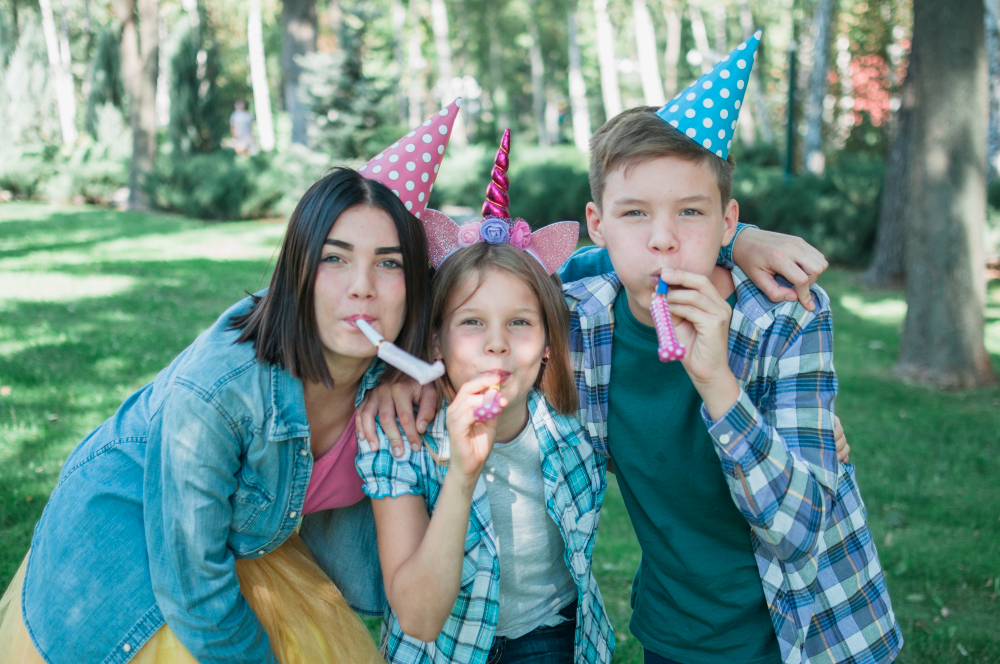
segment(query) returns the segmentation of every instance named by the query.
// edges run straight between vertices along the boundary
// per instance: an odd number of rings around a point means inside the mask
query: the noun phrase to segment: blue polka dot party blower
[[[741,44],[713,67],[657,111],[658,116],[710,152],[723,159],[728,157],[738,117],[744,98],[748,81],[762,33],[758,30],[754,35]]]

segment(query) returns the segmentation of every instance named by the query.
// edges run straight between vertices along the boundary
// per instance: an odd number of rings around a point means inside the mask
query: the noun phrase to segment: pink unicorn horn
[[[508,209],[510,202],[508,193],[509,189],[509,179],[507,173],[509,166],[510,138],[510,129],[505,129],[491,174],[491,181],[487,188],[487,197],[482,206],[482,218],[495,217],[509,221],[511,217]]]

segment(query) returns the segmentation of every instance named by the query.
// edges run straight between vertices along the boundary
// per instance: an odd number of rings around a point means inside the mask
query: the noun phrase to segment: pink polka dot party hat
[[[700,145],[722,159],[728,156],[741,106],[743,102],[749,78],[762,32],[758,31],[657,111],[659,117]]]
[[[425,209],[444,155],[462,100],[458,98],[363,165],[358,170],[364,177],[381,182],[391,190],[417,218],[421,217]]]

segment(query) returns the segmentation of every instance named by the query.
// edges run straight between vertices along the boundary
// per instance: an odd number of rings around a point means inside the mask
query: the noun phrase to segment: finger
[[[491,387],[496,386],[499,378],[498,373],[492,372],[486,372],[467,381],[459,390],[456,396],[456,400],[459,395],[471,396],[472,395],[478,395],[482,392]]]
[[[399,426],[402,430],[405,437],[410,443],[411,449],[418,452],[420,445],[420,437],[416,430],[412,402],[408,395],[404,395],[405,399],[401,402],[396,400],[395,405]],[[399,397],[398,393],[393,397]]]
[[[364,401],[358,410],[356,418],[356,425],[359,437],[368,442],[371,452],[377,452],[379,448],[379,441],[376,430],[375,417],[377,413],[377,405],[376,401],[366,396]]]
[[[437,389],[433,384],[423,385],[418,398],[419,400],[416,427],[418,432],[422,433],[426,431],[428,425],[435,415],[437,408]]]
[[[813,278],[813,283],[829,266],[824,255],[807,243],[803,241],[802,242],[806,250],[794,260],[802,269]]]
[[[809,290],[814,280],[794,262],[786,261],[782,267],[780,272],[788,281],[792,283],[795,289],[796,298],[807,310],[812,311],[816,308],[810,290]],[[786,301],[792,301],[792,299],[786,299]]]
[[[797,299],[797,295],[794,289],[783,286],[777,282],[773,273],[763,269],[758,269],[749,274],[755,286],[769,299],[773,302],[793,301]]]
[[[709,312],[714,312],[718,314],[731,311],[728,304],[713,286],[708,292],[690,289],[674,289],[669,292],[667,296],[667,300],[671,307],[678,304],[694,306]]]
[[[707,326],[722,325],[724,321],[719,320],[718,314],[705,311],[697,306],[681,304],[671,306],[671,313],[675,316],[691,323],[698,330],[704,331]]]
[[[842,424],[841,420],[838,416],[834,415],[834,427],[833,427],[835,439],[839,443],[843,438],[846,443],[845,433]]]
[[[844,463],[848,463],[849,461],[850,446],[845,442],[843,448],[838,448],[838,461]]]
[[[379,405],[379,419],[384,435],[388,438],[393,456],[400,457],[403,452],[401,435],[398,427],[396,423],[396,417],[395,406],[392,398],[383,400]]]
[[[676,270],[669,268],[665,268],[661,271],[660,278],[669,285],[706,292],[710,289],[715,290],[708,278],[702,275],[682,270]]]

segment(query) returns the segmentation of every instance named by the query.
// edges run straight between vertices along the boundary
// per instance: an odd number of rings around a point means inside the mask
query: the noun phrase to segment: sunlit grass
[[[5,587],[29,547],[31,533],[68,453],[87,433],[107,418],[130,393],[148,381],[234,301],[264,285],[284,227],[271,223],[208,224],[174,216],[124,214],[100,209],[5,203],[0,206],[0,589]],[[837,370],[841,385],[836,409],[844,421],[874,537],[879,547],[895,609],[907,639],[900,663],[1000,662],[1000,459],[1000,388],[946,395],[898,382],[891,377],[905,306],[901,292],[866,292],[853,273],[834,270],[820,280],[834,301]],[[641,648],[628,631],[630,585],[640,554],[615,482],[611,478],[595,552],[594,568],[620,642],[615,662],[641,662]],[[1000,372],[1000,282],[991,284],[985,339]]]

